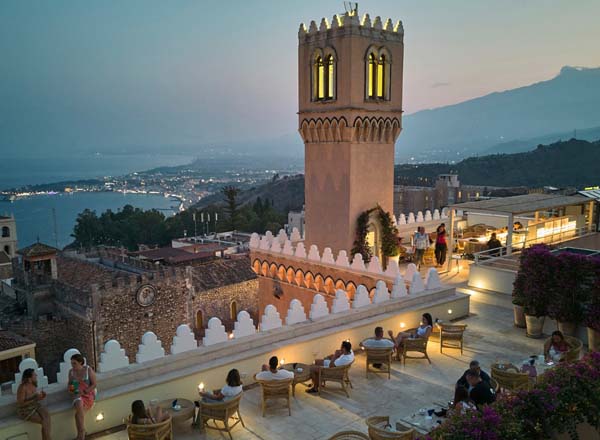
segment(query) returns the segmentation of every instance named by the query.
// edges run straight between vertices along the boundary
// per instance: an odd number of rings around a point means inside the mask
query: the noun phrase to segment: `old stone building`
[[[16,222],[13,216],[0,216],[0,280],[8,279],[12,277],[12,267],[10,261],[15,255],[17,248],[17,237]]]
[[[50,247],[39,243],[19,252],[20,257],[14,260],[16,299],[26,313],[8,322],[8,328],[37,342],[37,360],[47,366],[49,376],[53,377],[63,352],[72,347],[78,347],[92,365],[96,365],[104,343],[111,339],[117,339],[130,358],[134,359],[143,333],[152,330],[162,342],[167,354],[179,324],[186,323],[201,337],[208,318],[215,316],[220,318],[228,330],[232,329],[238,310],[247,310],[256,320],[257,314],[257,281],[247,256],[215,260],[192,267],[167,267],[125,256],[116,251],[102,250],[88,254],[62,253]]]

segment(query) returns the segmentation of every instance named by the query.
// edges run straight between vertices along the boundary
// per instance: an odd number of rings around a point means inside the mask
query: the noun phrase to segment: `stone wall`
[[[198,292],[196,292],[192,301],[191,317],[192,327],[197,337],[203,336],[205,328],[209,319],[214,316],[219,317],[227,330],[231,332],[236,318],[231,316],[231,305],[234,300],[236,303],[237,312],[244,310],[248,312],[253,319],[256,326],[258,317],[258,279],[253,279],[247,281]],[[201,321],[199,318],[198,312],[201,312]]]
[[[106,341],[116,338],[122,345],[130,359],[134,359],[140,343],[141,335],[146,331],[153,331],[162,342],[167,354],[178,325],[185,323],[191,324],[190,320],[189,305],[191,298],[191,291],[185,277],[177,276],[159,280],[150,280],[109,289],[101,292],[98,306],[95,312],[97,327],[96,339],[98,354]],[[139,288],[144,285],[152,285],[156,291],[152,305],[144,306],[138,304],[136,296]]]
[[[0,264],[0,280],[2,280],[12,278],[13,274],[12,267],[13,266],[9,263],[5,264]]]
[[[9,330],[26,337],[36,342],[36,360],[40,365],[44,365],[45,372],[51,382],[55,382],[59,364],[62,359],[64,352],[70,348],[77,347],[90,362],[93,358],[92,331],[91,323],[72,315],[66,315],[48,320],[44,319],[35,320],[28,318],[13,321],[8,327]]]

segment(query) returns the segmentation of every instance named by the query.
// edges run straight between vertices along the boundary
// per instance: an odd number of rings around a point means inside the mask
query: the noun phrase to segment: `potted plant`
[[[527,332],[527,337],[538,338],[543,337],[543,327],[547,313],[548,299],[548,295],[553,286],[553,279],[555,274],[554,259],[547,246],[543,245],[535,245],[524,250],[521,255],[519,272],[514,283],[513,296],[517,298],[521,302],[524,309]]]
[[[575,336],[577,327],[584,319],[584,305],[590,300],[590,296],[595,280],[593,261],[589,257],[568,253],[564,253],[553,257],[555,274],[552,278],[554,283],[549,292],[548,316],[557,321],[559,330],[566,335]]]
[[[514,325],[519,328],[526,328],[526,321],[525,316],[524,305],[525,301],[523,297],[515,295],[513,294],[512,302],[513,306]]]

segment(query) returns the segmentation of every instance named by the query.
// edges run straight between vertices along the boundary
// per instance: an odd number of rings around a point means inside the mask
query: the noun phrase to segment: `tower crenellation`
[[[390,17],[384,21],[380,16],[376,16],[373,20],[367,12],[361,19],[357,14],[346,13],[342,15],[334,15],[330,22],[326,17],[322,17],[318,25],[316,20],[310,22],[308,28],[304,23],[300,23],[298,35],[301,43],[305,42],[311,39],[317,39],[337,36],[334,32],[347,33],[360,33],[360,35],[402,41],[404,34],[404,30],[401,21],[397,21],[394,26],[393,21]]]

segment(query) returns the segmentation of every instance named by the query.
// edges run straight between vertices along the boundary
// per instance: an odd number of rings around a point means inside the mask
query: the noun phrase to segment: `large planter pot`
[[[558,321],[558,330],[562,332],[564,336],[576,336],[577,326],[577,324],[572,322],[564,322]]]
[[[587,327],[588,343],[588,349],[591,351],[600,351],[600,331],[595,330],[589,327]]]
[[[539,317],[529,315],[525,315],[526,323],[526,336],[532,338],[538,339],[543,337],[543,329],[545,318],[545,316]]]
[[[514,325],[519,328],[525,328],[526,326],[526,322],[524,310],[524,308],[525,307],[514,304],[513,303],[514,321]]]

